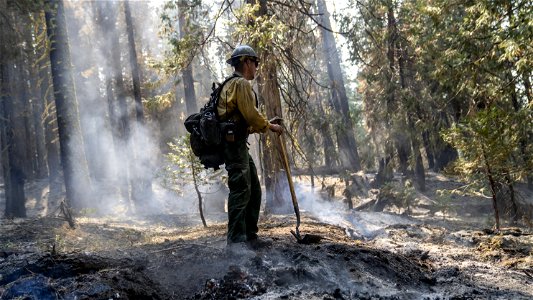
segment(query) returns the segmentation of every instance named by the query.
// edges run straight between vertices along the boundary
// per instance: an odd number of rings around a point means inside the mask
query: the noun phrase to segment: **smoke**
[[[363,212],[352,210],[348,210],[347,205],[339,201],[329,199],[307,184],[299,183],[295,183],[295,189],[302,213],[306,213],[322,222],[342,227],[350,237],[358,239],[372,239],[384,233],[386,228],[392,225],[403,224],[411,224],[415,222],[411,219],[398,215],[381,212]]]
[[[76,92],[84,145],[68,145],[78,151],[84,151],[91,181],[92,190],[90,199],[79,206],[105,214],[117,214],[133,212],[146,214],[162,212],[166,207],[160,200],[173,201],[174,197],[158,185],[156,175],[160,162],[159,137],[157,125],[151,122],[136,122],[135,103],[131,93],[132,87],[131,70],[128,57],[128,48],[124,18],[124,10],[121,2],[112,1],[104,2],[83,1],[81,2],[66,2],[66,12],[71,58],[76,86]],[[146,54],[157,55],[161,52],[161,43],[157,36],[159,17],[153,8],[154,4],[145,2],[131,2],[134,25],[139,57]],[[87,186],[77,186],[78,191],[88,191]],[[127,110],[121,110],[119,101],[123,101]],[[118,60],[112,54],[114,50],[119,51]],[[124,90],[120,88],[120,78],[122,78]],[[118,39],[113,39],[114,29]]]

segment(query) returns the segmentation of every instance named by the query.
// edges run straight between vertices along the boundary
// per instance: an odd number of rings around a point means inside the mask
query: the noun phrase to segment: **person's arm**
[[[258,111],[255,105],[255,98],[250,84],[247,80],[239,78],[240,79],[236,79],[234,92],[236,93],[237,107],[247,124],[251,127],[253,132],[261,132],[263,133],[272,128],[271,126],[277,124],[270,124],[268,120]]]

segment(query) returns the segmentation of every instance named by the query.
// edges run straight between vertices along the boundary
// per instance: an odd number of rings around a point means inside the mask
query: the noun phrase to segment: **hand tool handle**
[[[290,169],[288,160],[287,153],[285,146],[285,142],[282,135],[281,135],[277,137],[280,144],[280,145],[282,160],[284,164],[291,194],[292,201],[297,220],[296,229],[296,233],[299,238],[300,236],[299,230],[300,222],[300,214],[299,207],[295,192]]]

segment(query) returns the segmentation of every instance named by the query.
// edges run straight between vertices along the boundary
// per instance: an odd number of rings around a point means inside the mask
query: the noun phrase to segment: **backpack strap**
[[[215,93],[217,93],[215,96],[215,107],[217,107],[218,106],[218,102],[220,98],[220,95],[225,84],[231,80],[238,77],[242,77],[234,72],[230,77],[226,78],[222,84],[218,87],[218,91]],[[218,112],[217,113],[218,115]]]

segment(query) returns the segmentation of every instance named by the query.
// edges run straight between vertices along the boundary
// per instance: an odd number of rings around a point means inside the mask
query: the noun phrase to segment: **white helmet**
[[[259,61],[259,58],[253,48],[247,45],[238,45],[233,51],[230,58],[226,61],[229,64],[233,66],[237,65],[239,61],[240,61],[245,57],[249,57],[253,58],[257,61]]]

